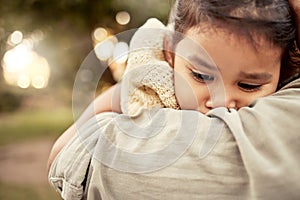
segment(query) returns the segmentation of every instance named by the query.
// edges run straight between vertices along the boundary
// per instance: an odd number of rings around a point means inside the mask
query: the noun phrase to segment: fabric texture
[[[299,122],[300,100],[300,78],[269,97],[260,98],[249,107],[242,108],[238,111],[233,110],[229,112],[224,108],[213,109],[206,115],[193,111],[178,110],[166,108],[148,110],[141,110],[134,118],[123,114],[105,113],[99,114],[81,127],[78,133],[56,158],[50,170],[49,177],[50,182],[60,191],[64,199],[89,199],[223,199],[252,199],[270,199],[275,200],[300,198],[300,138],[299,134],[300,126]],[[138,130],[141,136],[137,137],[129,130]]]
[[[300,78],[294,81],[270,96],[257,99],[251,106],[229,111],[225,108],[213,109],[205,115],[196,111],[178,110],[173,88],[172,69],[163,61],[161,46],[165,32],[160,27],[155,37],[152,31],[146,31],[149,35],[145,36],[144,30],[149,30],[144,28],[137,31],[131,44],[132,51],[128,61],[129,66],[125,75],[123,89],[121,106],[124,114],[108,113],[102,113],[92,118],[78,129],[76,136],[70,141],[56,157],[50,169],[49,176],[49,182],[61,195],[63,199],[100,199],[107,200],[130,199],[199,199],[208,200],[217,199],[227,200],[237,199],[262,200],[300,199],[300,137],[299,133],[300,127],[299,119],[300,115]],[[135,41],[136,37],[143,37],[144,44]],[[157,27],[157,22],[149,20],[148,25]],[[157,80],[164,72],[167,78]],[[158,48],[150,49],[153,44]],[[149,48],[142,48],[147,43]],[[146,55],[140,57],[142,51]]]
[[[176,100],[174,88],[173,73],[172,67],[164,60],[163,49],[163,45],[165,36],[169,31],[160,21],[154,18],[150,18],[143,26],[138,29],[132,38],[130,44],[129,55],[124,75],[122,79],[121,92],[121,108],[123,113],[133,115],[137,113],[141,109],[159,107],[164,107],[178,109],[180,108]]]

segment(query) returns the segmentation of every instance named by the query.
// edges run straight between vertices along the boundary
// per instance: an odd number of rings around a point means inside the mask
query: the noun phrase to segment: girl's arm
[[[111,111],[119,113],[121,112],[120,105],[120,85],[116,84],[97,97],[87,108],[75,123],[70,126],[56,141],[53,146],[48,159],[47,168],[49,172],[49,170],[51,165],[57,155],[61,150],[71,139],[75,134],[78,128],[87,121],[95,115],[104,112],[111,112]]]

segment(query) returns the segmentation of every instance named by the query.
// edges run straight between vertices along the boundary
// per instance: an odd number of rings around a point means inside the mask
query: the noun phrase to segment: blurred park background
[[[150,17],[156,17],[166,23],[173,0],[0,0],[0,58],[1,62],[0,73],[0,184],[0,199],[28,199],[32,200],[37,199],[47,200],[60,199],[48,184],[46,177],[46,162],[51,146],[57,137],[73,122],[72,99],[73,86],[76,76],[85,58],[89,55],[94,56],[92,65],[105,73],[97,84],[97,95],[120,79],[119,69],[107,68],[107,64],[115,52],[125,52],[128,48],[128,41],[121,41],[113,35],[141,26]],[[94,74],[90,71],[84,70],[79,78],[84,82],[89,82]],[[92,50],[104,41],[109,41],[104,51]],[[118,61],[123,65],[126,60],[126,55],[124,59]]]

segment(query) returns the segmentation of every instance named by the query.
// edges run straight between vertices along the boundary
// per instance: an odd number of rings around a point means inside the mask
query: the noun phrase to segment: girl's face
[[[203,33],[199,33],[198,29],[190,28],[186,34],[187,38],[180,41],[177,45],[175,50],[174,65],[175,74],[174,76],[176,97],[182,109],[195,110],[205,113],[216,107],[224,107],[238,109],[242,107],[247,106],[256,99],[271,94],[276,90],[279,78],[282,50],[281,48],[275,46],[260,38],[256,38],[258,45],[256,49],[244,38],[235,36],[222,30],[217,30]]]

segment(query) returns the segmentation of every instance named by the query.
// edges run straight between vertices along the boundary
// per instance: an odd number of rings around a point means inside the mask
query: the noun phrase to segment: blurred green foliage
[[[0,100],[1,98],[0,105],[0,113],[2,112],[6,112],[13,111],[17,109],[21,106],[22,97],[13,93],[8,90],[3,90],[5,91],[0,91]]]
[[[92,33],[97,27],[103,27],[112,31],[113,35],[129,29],[138,27],[145,22],[148,17],[156,17],[160,19],[164,22],[167,22],[168,14],[171,6],[174,0],[107,0],[0,0],[0,60],[8,49],[7,40],[10,34],[16,30],[21,31],[25,37],[36,31],[40,31],[44,34],[44,38],[36,45],[34,50],[47,59],[51,69],[51,75],[48,87],[50,92],[63,100],[70,99],[75,77],[78,69],[84,59],[93,48]],[[2,103],[7,105],[0,105],[0,113],[5,107],[7,108],[19,105],[18,100],[21,100],[18,94],[10,91],[13,87],[6,85],[6,87],[0,87],[0,96]],[[126,25],[119,25],[115,20],[116,13],[124,10],[130,13],[131,17],[130,23]],[[5,85],[2,73],[2,67],[0,67],[0,85]],[[113,79],[106,74],[103,80],[113,84]],[[26,90],[25,93],[38,92],[38,91]],[[69,91],[69,96],[65,96],[66,90]],[[99,66],[104,65],[100,61]]]
[[[16,112],[11,113],[8,115],[0,116],[0,146],[14,142],[18,142],[41,137],[46,137],[56,138],[73,122],[73,118],[72,113],[70,109],[60,107],[55,109],[48,109],[48,108],[32,110],[24,110]]]
[[[92,48],[91,32],[99,26],[108,28],[112,30],[114,34],[121,32],[130,28],[135,28],[141,25],[148,17],[157,17],[166,22],[170,6],[172,1],[146,0],[129,0],[125,1],[117,0],[12,0],[0,0],[0,23],[1,57],[5,53],[7,37],[15,30],[19,30],[26,34],[28,34],[36,30],[42,30],[46,35],[45,40],[40,43],[36,50],[50,61],[50,65],[64,75],[64,81],[70,79],[74,78],[74,74],[79,66],[82,60]],[[115,16],[117,12],[123,10],[127,10],[131,15],[131,22],[125,26],[121,26],[115,22]]]

